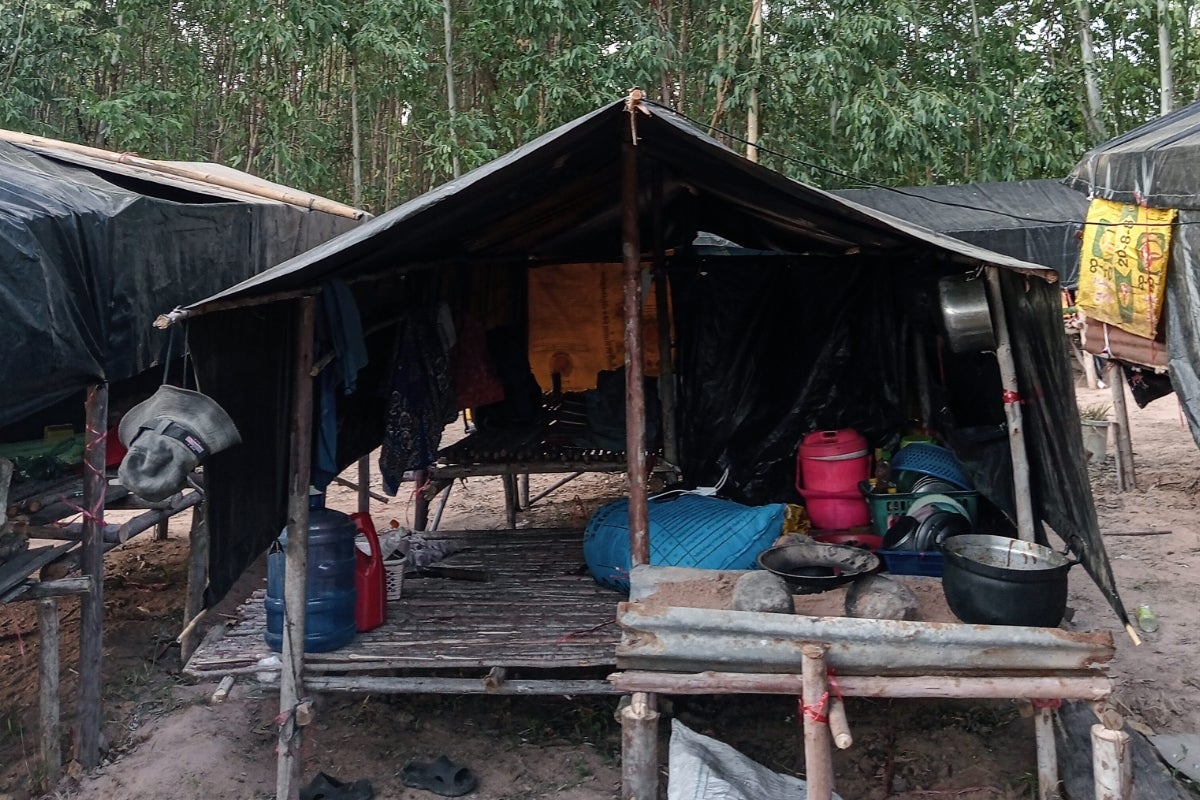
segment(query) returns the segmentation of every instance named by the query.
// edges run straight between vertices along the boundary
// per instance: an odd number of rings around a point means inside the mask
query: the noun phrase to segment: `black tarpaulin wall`
[[[122,176],[108,176],[9,144],[0,143],[0,338],[6,343],[0,352],[0,429],[69,397],[90,383],[123,381],[161,362],[169,337],[150,326],[157,315],[249,277],[359,224],[353,220],[270,201],[236,201]]]
[[[1088,205],[1087,198],[1056,180],[1031,180],[994,183],[938,186],[834,190],[834,194],[980,246],[1056,270],[1063,286],[1073,288],[1078,280],[1081,235]]]
[[[1015,519],[1010,449],[995,354],[954,354],[938,343],[940,333],[931,303],[939,270],[890,268],[866,259],[848,259],[831,280],[826,263],[787,258],[733,259],[708,258],[695,268],[672,272],[679,352],[682,468],[690,483],[713,485],[727,463],[731,471],[725,490],[736,499],[753,504],[794,499],[796,445],[805,434],[818,429],[855,428],[873,444],[895,447],[895,435],[919,415],[914,349],[925,348],[934,418],[928,421],[950,443],[982,494],[1010,520]],[[1083,561],[1097,583],[1117,595],[1100,539],[1075,409],[1074,384],[1062,343],[1060,295],[1054,284],[1007,273],[1003,275],[1004,299],[1018,374],[1035,515],[1048,523]],[[1012,527],[1006,519],[993,517],[987,524],[997,533]]]
[[[1180,209],[1174,229],[1168,268],[1165,307],[1166,336],[1170,381],[1178,396],[1194,440],[1200,446],[1200,210]]]

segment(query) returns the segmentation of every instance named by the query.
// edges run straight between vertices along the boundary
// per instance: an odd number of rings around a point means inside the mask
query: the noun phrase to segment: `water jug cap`
[[[317,509],[321,509],[325,508],[325,497],[324,493],[312,486],[310,486],[309,493],[309,506],[310,510]]]

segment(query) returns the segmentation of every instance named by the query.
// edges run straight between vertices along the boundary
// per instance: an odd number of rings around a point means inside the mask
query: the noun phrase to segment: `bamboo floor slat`
[[[596,584],[583,566],[582,531],[557,529],[524,531],[451,531],[425,535],[428,540],[453,542],[462,548],[439,564],[487,570],[489,581],[481,582],[414,575],[405,576],[402,599],[388,603],[387,620],[379,629],[358,635],[350,644],[334,652],[305,654],[305,674],[368,674],[391,670],[445,671],[466,668],[517,667],[529,669],[609,668],[615,666],[615,647],[620,635],[615,606],[623,597]],[[259,671],[259,662],[274,655],[265,642],[266,618],[263,589],[257,590],[240,608],[223,637],[202,643],[185,667],[185,673],[200,677]],[[260,668],[264,673],[278,672],[277,664]]]

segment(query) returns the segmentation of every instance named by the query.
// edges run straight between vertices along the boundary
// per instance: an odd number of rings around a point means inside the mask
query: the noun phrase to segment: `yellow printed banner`
[[[1152,209],[1095,198],[1090,204],[1083,238],[1077,304],[1090,318],[1114,325],[1130,333],[1151,339],[1156,335],[1161,314],[1172,226],[1176,216],[1175,209]]]

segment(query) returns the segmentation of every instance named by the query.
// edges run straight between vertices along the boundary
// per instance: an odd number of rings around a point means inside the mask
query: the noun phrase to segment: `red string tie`
[[[828,724],[828,717],[826,713],[830,697],[830,693],[827,689],[816,704],[811,706],[804,703],[801,698],[799,705],[802,716],[818,724]]]
[[[1033,707],[1038,709],[1042,708],[1057,709],[1061,708],[1062,704],[1062,700],[1058,698],[1044,699],[1038,699],[1036,698],[1031,700]]]
[[[1006,389],[1003,392],[1002,398],[1004,403],[1007,404],[1021,403],[1022,399],[1018,392]]]

